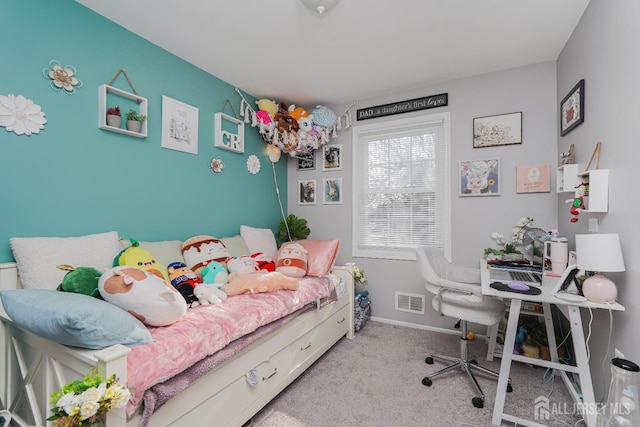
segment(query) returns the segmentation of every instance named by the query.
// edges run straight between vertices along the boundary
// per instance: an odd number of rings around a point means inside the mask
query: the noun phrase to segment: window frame
[[[365,249],[359,248],[359,233],[360,199],[364,192],[362,188],[364,176],[359,176],[359,171],[364,170],[362,163],[364,159],[359,155],[361,148],[361,135],[378,131],[382,133],[389,133],[396,129],[401,129],[407,127],[415,127],[421,125],[431,125],[442,121],[442,126],[444,146],[442,155],[445,169],[442,174],[443,208],[442,216],[443,236],[443,250],[446,257],[451,260],[451,161],[450,112],[423,114],[408,118],[389,120],[375,123],[353,126],[352,131],[353,154],[352,159],[353,188],[352,209],[352,257],[373,258],[400,260],[416,260],[415,251],[386,249]]]

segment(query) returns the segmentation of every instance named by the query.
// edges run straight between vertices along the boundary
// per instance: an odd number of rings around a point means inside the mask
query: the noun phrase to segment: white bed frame
[[[319,309],[306,312],[248,347],[210,372],[159,408],[150,419],[149,426],[204,427],[215,425],[241,426],[254,415],[310,366],[342,337],[354,338],[354,302],[353,263],[336,267],[331,271],[342,278],[346,286],[347,294],[338,300]],[[93,367],[97,367],[108,376],[115,373],[121,382],[126,383],[128,346],[116,345],[97,351],[69,347],[50,341],[18,328],[0,305],[0,354],[4,378],[0,393],[0,410],[2,405],[11,411],[14,423],[20,426],[52,426],[45,419],[52,414],[48,396],[70,381],[81,378]],[[0,264],[0,290],[18,289],[20,286],[15,262]],[[127,420],[124,409],[111,411],[107,417],[106,427],[133,427],[138,425],[141,415],[137,414]],[[258,385],[251,386],[244,375],[253,370],[258,375]]]

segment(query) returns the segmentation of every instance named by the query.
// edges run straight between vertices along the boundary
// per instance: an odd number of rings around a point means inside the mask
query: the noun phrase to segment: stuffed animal
[[[278,106],[275,101],[266,99],[260,99],[256,101],[259,110],[264,111],[265,111],[270,114],[272,118],[279,110]]]
[[[209,263],[213,261],[223,263],[231,255],[222,241],[212,236],[204,235],[200,235],[191,238],[185,241],[182,246],[182,252],[187,266],[196,273],[198,277],[202,278],[201,270]]]
[[[275,271],[286,275],[290,277],[299,278],[305,276],[307,271],[307,261],[308,263],[307,251],[301,244],[293,242],[293,243],[284,244],[280,249],[275,260]]]
[[[227,294],[221,290],[214,284],[198,284],[194,289],[194,294],[197,300],[192,303],[192,307],[196,307],[200,305],[221,304],[227,298]]]
[[[296,107],[295,104],[291,104],[288,108],[288,114],[298,121],[299,122],[301,118],[304,118],[309,116],[309,114],[304,108],[300,107]]]
[[[209,284],[226,283],[228,276],[227,268],[225,264],[218,262],[214,261],[209,263],[201,270],[202,278],[202,283]]]
[[[338,118],[336,114],[328,108],[321,105],[317,105],[315,109],[310,113],[313,117],[313,122],[319,126],[321,126],[327,129],[331,129],[337,124]]]
[[[227,284],[223,285],[222,290],[229,296],[244,294],[249,294],[269,292],[280,290],[298,290],[298,279],[287,276],[277,271],[271,272],[261,270],[248,273],[232,273]]]
[[[313,128],[313,117],[312,115],[304,117],[297,119],[298,127],[299,125],[298,135],[302,138],[308,135],[315,135],[316,133]]]
[[[276,113],[274,117],[274,121],[276,122],[276,126],[280,132],[288,132],[297,131],[299,128],[298,121],[287,113]]]
[[[131,245],[120,252],[114,259],[113,266],[130,266],[144,269],[168,282],[169,280],[167,269],[164,265],[160,264],[150,252],[140,246],[139,242],[134,239],[130,239]]]
[[[58,265],[57,268],[68,272],[64,277],[62,282],[56,289],[60,291],[78,293],[102,299],[98,289],[98,282],[102,274],[100,271],[92,267],[79,267],[75,268],[68,265]]]
[[[167,282],[145,269],[126,266],[115,266],[101,275],[98,284],[98,288],[104,300],[113,304],[128,312],[145,324],[151,326],[164,326],[174,323],[186,313],[187,307],[186,301],[176,289]]]
[[[255,260],[257,270],[275,271],[275,262],[271,259],[259,251],[258,253],[251,254],[251,258]]]
[[[268,124],[272,123],[272,116],[266,111],[260,110],[256,112],[256,117],[258,121],[264,123],[264,124]]]
[[[226,261],[227,268],[230,274],[237,272],[247,273],[257,271],[255,260],[251,257],[247,255],[243,255],[236,257],[228,257]]]
[[[190,307],[194,301],[198,301],[194,294],[194,289],[198,284],[202,284],[202,281],[192,270],[188,268],[184,262],[178,261],[177,262],[173,262],[168,265],[168,273],[172,286],[178,290],[185,300],[188,306]]]

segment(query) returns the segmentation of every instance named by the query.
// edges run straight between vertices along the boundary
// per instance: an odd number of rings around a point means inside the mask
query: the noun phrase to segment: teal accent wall
[[[275,189],[272,167],[264,152],[264,144],[256,129],[245,124],[245,153],[241,154],[214,148],[214,114],[221,111],[227,98],[239,114],[240,98],[233,86],[184,61],[73,1],[25,0],[3,0],[0,27],[2,65],[0,69],[0,95],[22,95],[42,107],[48,121],[39,134],[18,136],[0,126],[0,263],[13,260],[9,244],[10,236],[75,236],[114,230],[125,236],[142,240],[185,239],[197,234],[208,234],[219,237],[237,234],[241,224],[276,230],[282,217]],[[147,98],[149,107],[148,136],[142,139],[98,129],[98,87],[110,81],[120,68],[125,70],[140,96]],[[162,95],[199,108],[198,154],[194,155],[161,147]],[[73,96],[52,89],[42,73],[52,59],[74,67],[83,85]],[[287,208],[286,192],[287,174],[285,157],[275,166],[285,212]],[[246,160],[250,154],[258,155],[262,165],[259,174],[253,175],[247,171]],[[225,165],[222,174],[213,174],[209,167],[211,157],[220,157]],[[133,92],[122,73],[111,85],[128,92]]]

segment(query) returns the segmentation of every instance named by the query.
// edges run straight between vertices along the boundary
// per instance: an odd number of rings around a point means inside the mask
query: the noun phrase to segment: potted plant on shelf
[[[127,129],[136,132],[140,132],[142,124],[147,118],[147,116],[139,114],[136,110],[131,109],[126,113],[127,125]]]
[[[117,104],[115,107],[108,107],[106,114],[106,124],[109,126],[116,127],[120,128],[122,120],[120,108]]]

